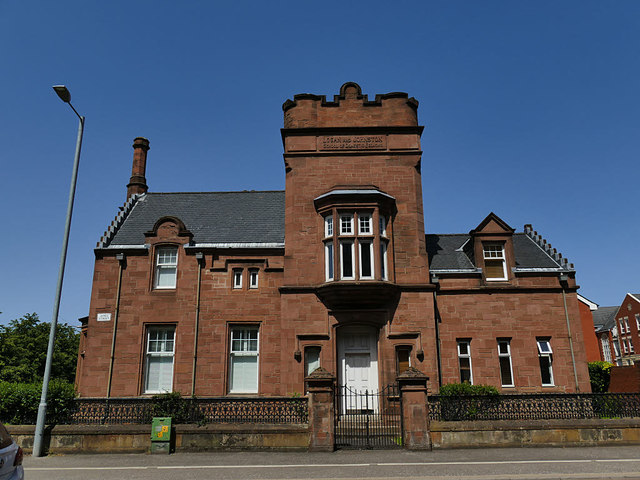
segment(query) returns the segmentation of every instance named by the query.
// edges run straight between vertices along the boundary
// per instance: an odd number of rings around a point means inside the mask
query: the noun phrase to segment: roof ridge
[[[531,224],[526,224],[524,227],[524,232],[528,238],[529,238],[535,243],[550,257],[561,267],[568,270],[574,270],[574,266],[573,263],[569,263],[567,258],[563,258],[562,254],[558,252],[556,248],[552,248],[552,245],[536,231],[534,231]]]
[[[427,233],[424,235],[437,235],[458,236],[469,236],[469,234],[467,233]]]
[[[222,191],[184,192],[147,192],[147,195],[164,195],[187,194],[221,194],[244,193],[284,193],[286,190],[239,190],[237,191]]]
[[[114,219],[103,235],[97,243],[96,248],[105,248],[110,241],[112,240],[119,228],[127,217],[139,198],[146,194],[132,194],[127,200]]]

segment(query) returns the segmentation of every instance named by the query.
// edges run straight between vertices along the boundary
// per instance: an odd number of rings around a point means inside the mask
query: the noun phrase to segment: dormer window
[[[486,281],[503,281],[507,280],[506,261],[504,247],[504,243],[483,243],[484,272]]]

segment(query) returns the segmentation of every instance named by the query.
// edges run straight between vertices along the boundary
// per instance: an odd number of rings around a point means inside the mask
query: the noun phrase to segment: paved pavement
[[[640,479],[640,447],[488,449],[440,450],[431,452],[383,451],[340,451],[332,453],[241,452],[180,453],[171,455],[123,454],[53,456],[39,458],[24,457],[25,475],[27,479],[65,480],[86,479],[156,479],[161,478],[235,480],[257,479],[320,480],[330,479],[409,480],[531,480]]]

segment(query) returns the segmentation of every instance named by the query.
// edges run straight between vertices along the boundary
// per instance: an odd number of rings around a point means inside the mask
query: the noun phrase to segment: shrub
[[[152,396],[152,416],[157,417],[172,417],[173,423],[195,423],[204,424],[204,416],[199,410],[195,402],[195,398],[188,398],[182,397],[179,391]]]
[[[594,393],[605,393],[608,391],[610,380],[610,371],[613,364],[608,362],[600,361],[593,362],[589,362],[588,367],[592,391]]]
[[[483,411],[492,404],[499,401],[499,392],[495,387],[486,385],[472,385],[468,383],[444,384],[440,389],[440,403],[442,419],[452,421],[477,420]]]
[[[0,382],[0,422],[11,424],[19,424],[32,425],[36,423],[42,388],[42,383],[26,383]],[[53,379],[49,384],[47,400],[47,409],[46,424],[54,424],[65,422],[75,409],[75,393],[74,386],[66,381]]]
[[[439,393],[442,396],[474,395],[499,395],[499,391],[495,387],[488,385],[474,385],[467,383],[453,383],[444,385],[440,388]]]

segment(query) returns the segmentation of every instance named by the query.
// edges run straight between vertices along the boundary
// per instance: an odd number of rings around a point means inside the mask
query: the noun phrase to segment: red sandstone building
[[[319,366],[333,373],[340,384],[373,391],[393,382],[410,365],[430,376],[429,388],[433,393],[443,384],[463,381],[494,385],[504,392],[583,392],[590,391],[574,268],[528,225],[519,233],[492,212],[464,234],[425,234],[422,194],[420,127],[417,118],[418,102],[404,93],[388,93],[369,100],[357,84],[347,82],[333,99],[303,93],[284,103],[283,138],[286,182],[285,191],[188,193],[148,193],[145,172],[149,142],[142,138],[135,139],[133,169],[126,203],[97,246],[90,310],[80,348],[77,388],[81,396],[137,396],[167,391],[199,396],[250,395],[288,395],[305,392],[304,377]]]

